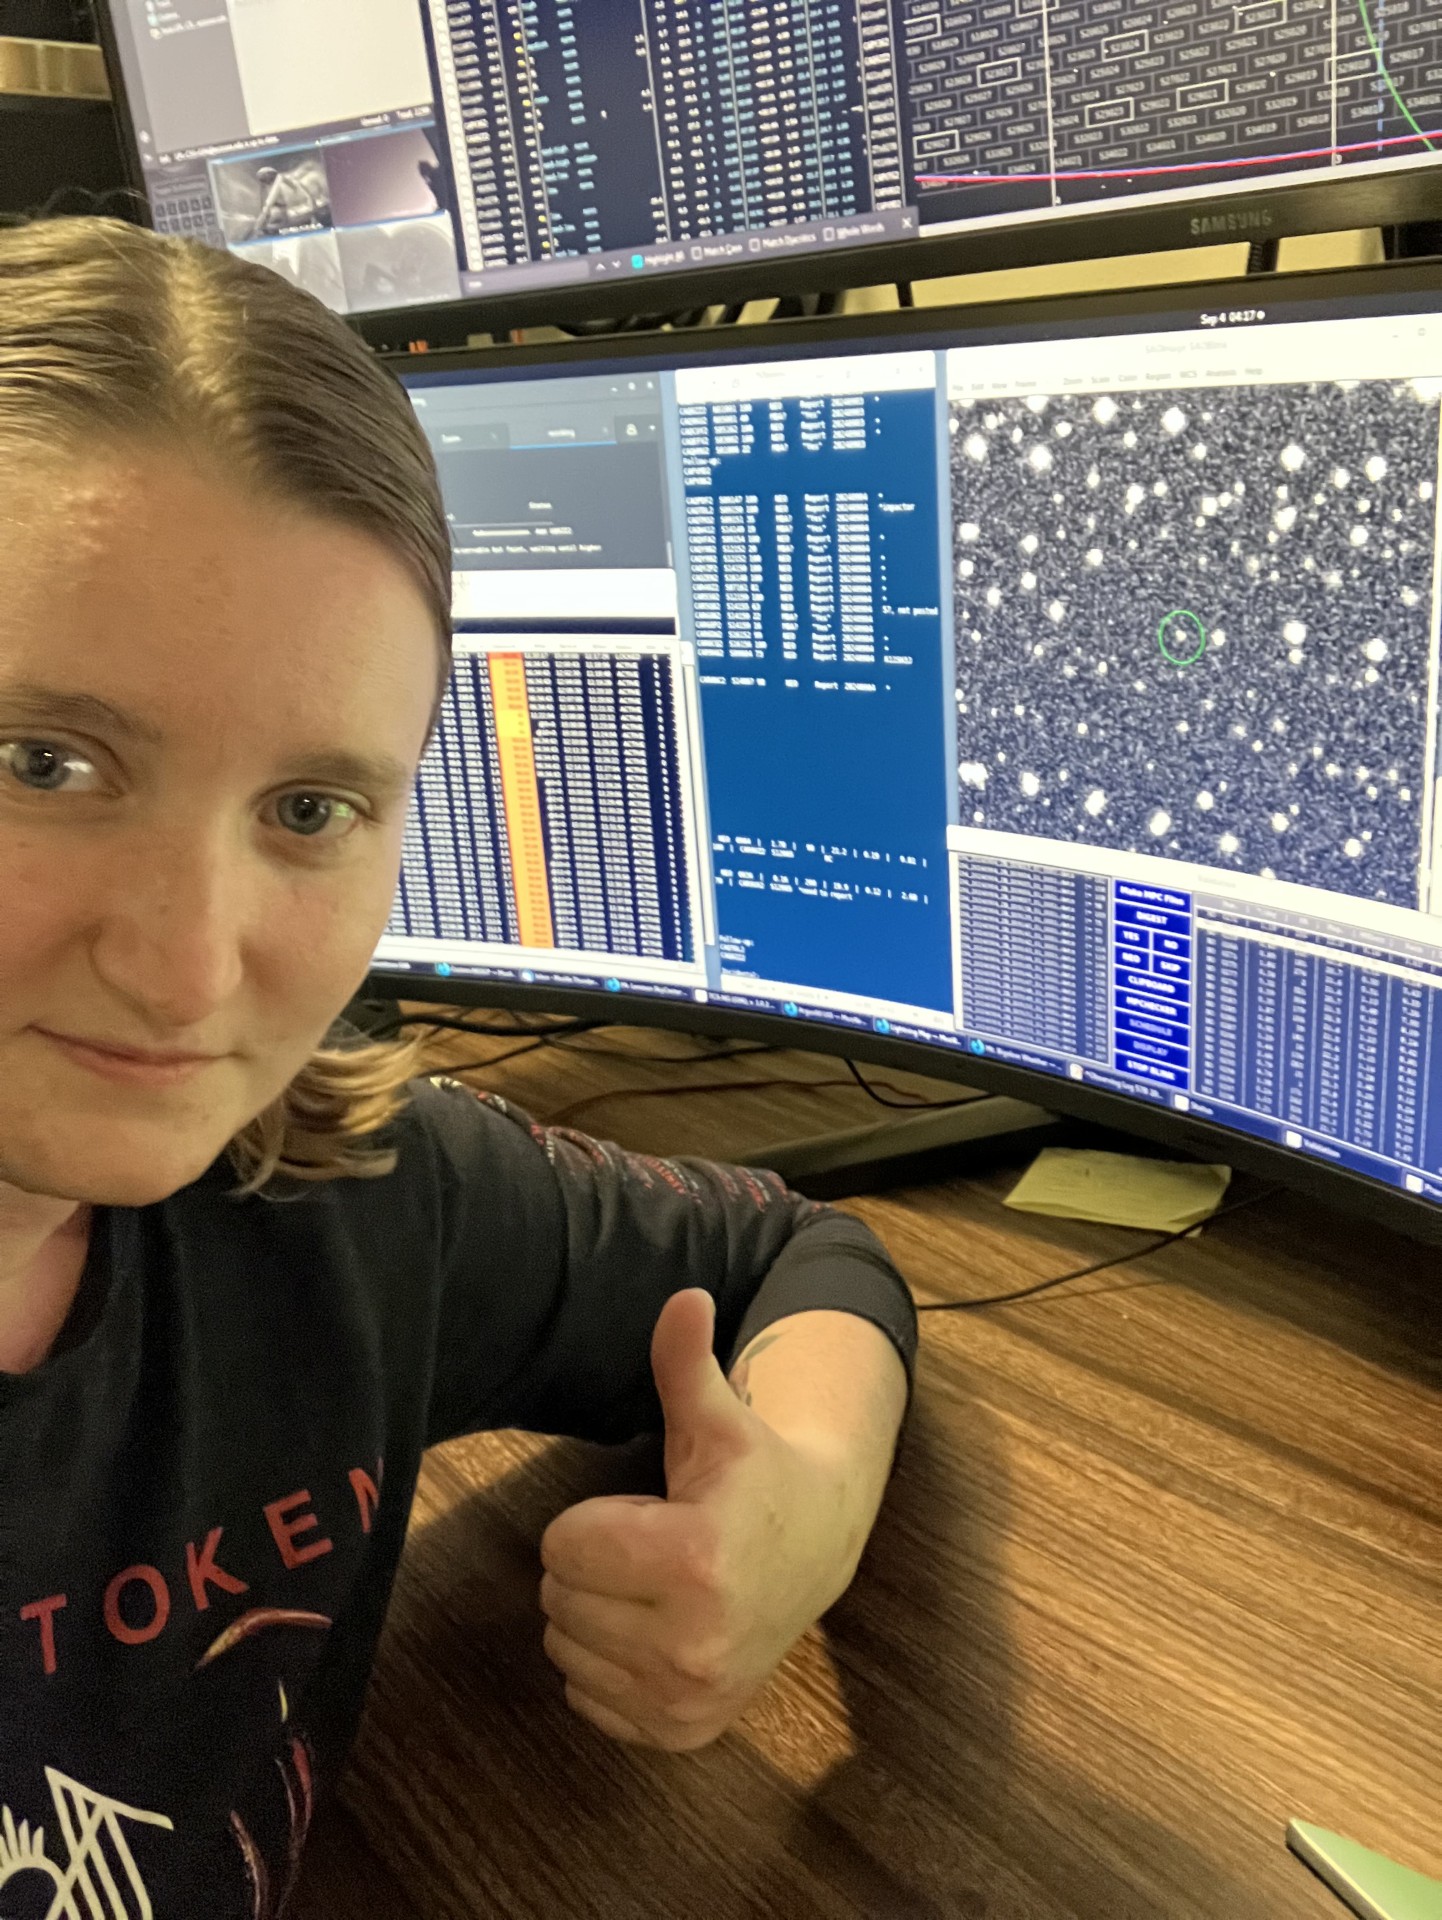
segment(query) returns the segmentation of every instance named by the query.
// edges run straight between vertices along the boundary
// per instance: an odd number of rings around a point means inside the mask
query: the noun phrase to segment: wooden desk
[[[568,1711],[540,1643],[538,1536],[561,1507],[597,1492],[663,1487],[652,1442],[615,1450],[506,1433],[449,1444],[428,1459],[363,1731],[338,1806],[316,1831],[298,1920],[810,1920],[1144,1920],[1340,1920],[1344,1909],[1283,1848],[1286,1819],[1311,1818],[1442,1877],[1442,1258],[1288,1195],[1208,1227],[1204,1236],[1028,1304],[975,1314],[923,1313],[918,1395],[902,1456],[857,1580],[742,1722],[708,1750],[676,1756],[617,1746]],[[1141,1235],[1006,1212],[1010,1173],[847,1203],[882,1235],[922,1304],[989,1294],[1135,1247]],[[578,1044],[619,1049],[620,1057],[547,1048],[485,1076],[543,1117],[596,1088],[779,1076],[834,1080],[838,1063],[800,1053],[696,1064],[690,1039],[612,1031]],[[640,1099],[591,1108],[576,1123],[648,1150],[735,1153],[752,1141],[875,1116],[857,1090]],[[499,1043],[447,1039],[436,1061],[503,1052]]]

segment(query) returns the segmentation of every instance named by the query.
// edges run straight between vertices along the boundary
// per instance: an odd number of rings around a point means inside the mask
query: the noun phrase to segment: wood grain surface
[[[361,1734],[338,1800],[316,1830],[295,1920],[856,1920],[1329,1920],[1344,1910],[1282,1844],[1288,1817],[1314,1820],[1442,1877],[1442,1282],[1436,1253],[1281,1193],[1150,1256],[1021,1305],[972,1313],[923,1312],[918,1394],[886,1501],[856,1580],[736,1728],[700,1754],[670,1755],[616,1745],[569,1711],[540,1641],[538,1536],[558,1510],[596,1492],[663,1488],[655,1441],[614,1449],[506,1432],[455,1442],[429,1455]],[[753,1142],[877,1117],[836,1061],[796,1052],[699,1059],[708,1042],[612,1029],[526,1053],[473,1075],[543,1118],[604,1089],[730,1084],[734,1091],[598,1102],[574,1124],[645,1150],[735,1156]],[[985,1296],[1147,1244],[1147,1235],[1008,1212],[1012,1170],[844,1203],[881,1234],[923,1307]],[[485,1062],[524,1043],[450,1035],[433,1045],[433,1063]],[[956,1089],[871,1068],[894,1091],[951,1096]],[[761,1077],[812,1085],[741,1090]]]

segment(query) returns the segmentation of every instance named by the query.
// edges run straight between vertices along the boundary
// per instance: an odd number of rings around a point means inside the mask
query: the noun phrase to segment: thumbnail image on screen
[[[442,135],[435,121],[418,0],[114,0],[108,13],[131,124],[156,228],[205,241],[267,265],[340,312],[434,303],[458,297],[459,283]]]

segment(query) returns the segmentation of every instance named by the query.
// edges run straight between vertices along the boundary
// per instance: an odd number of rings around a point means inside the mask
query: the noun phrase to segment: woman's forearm
[[[837,1596],[849,1584],[874,1523],[890,1473],[907,1398],[907,1371],[891,1339],[869,1320],[845,1311],[811,1310],[774,1321],[750,1341],[728,1376],[735,1392],[768,1425],[826,1469],[829,1496],[834,1499],[839,1551],[845,1576]]]

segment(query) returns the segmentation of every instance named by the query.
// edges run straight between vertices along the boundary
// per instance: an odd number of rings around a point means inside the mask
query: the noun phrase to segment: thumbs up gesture
[[[547,1618],[545,1652],[566,1678],[566,1699],[575,1711],[618,1740],[683,1752],[717,1739],[759,1692],[796,1639],[831,1605],[847,1585],[834,1477],[742,1403],[713,1356],[714,1303],[708,1292],[692,1287],[668,1298],[654,1329],[650,1360],[664,1415],[666,1494],[590,1498],[562,1512],[542,1535],[540,1603]]]

